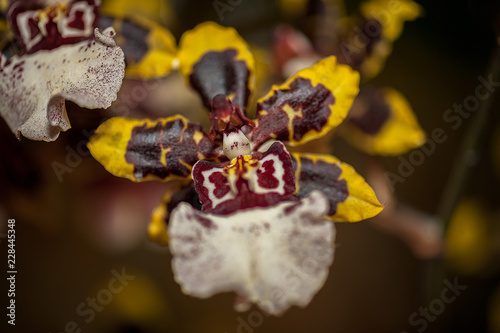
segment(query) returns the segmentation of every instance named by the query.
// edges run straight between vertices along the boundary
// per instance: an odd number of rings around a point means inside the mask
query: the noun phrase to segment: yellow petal
[[[133,0],[107,0],[102,2],[102,4],[99,9],[102,14],[116,18],[133,17],[142,17],[159,24],[171,24],[175,19],[174,12],[171,5],[170,0],[143,0],[139,1]]]
[[[412,21],[422,15],[423,11],[422,7],[418,4],[411,0],[372,0],[364,2],[360,6],[360,10],[363,16],[368,19],[374,19],[378,21],[382,24],[382,33],[385,38],[391,42],[397,39],[401,35],[405,21]]]
[[[460,202],[454,212],[449,225],[446,235],[446,249],[445,256],[447,265],[462,274],[475,274],[483,272],[488,269],[491,261],[490,238],[490,231],[488,227],[489,220],[483,206],[477,201],[473,199],[467,199]]]
[[[148,236],[150,240],[158,244],[163,246],[168,245],[168,236],[166,220],[168,219],[169,214],[167,210],[167,205],[168,199],[164,199],[167,197],[167,193],[164,198],[162,203],[154,209],[151,218],[150,222],[148,226]],[[169,195],[172,196],[171,192]],[[164,201],[167,200],[167,202]]]
[[[5,13],[7,10],[10,4],[9,2],[11,1],[8,0],[0,0],[0,12],[1,12]]]
[[[153,322],[158,325],[170,325],[173,321],[173,311],[168,302],[168,298],[162,292],[163,287],[161,282],[153,280],[149,274],[136,268],[125,267],[127,268],[112,270],[112,278],[107,277],[107,280],[100,281],[99,287],[108,286],[109,289],[101,289],[112,291],[109,301],[112,301],[107,309],[111,313],[117,318],[126,318],[127,321],[138,323],[137,325],[146,325]],[[115,277],[123,280],[116,283]],[[130,283],[126,280],[130,279]]]
[[[386,88],[379,91],[388,109],[388,117],[380,128],[376,133],[367,133],[350,121],[346,121],[342,126],[340,132],[342,136],[346,139],[354,146],[360,150],[372,155],[398,155],[403,154],[422,145],[425,141],[426,137],[409,103],[403,95],[394,89]],[[365,109],[365,112],[375,112],[375,110],[370,111],[370,107],[378,107],[379,104],[371,103],[370,98],[365,98],[362,93],[354,104],[356,108]]]
[[[134,127],[142,125],[146,120],[131,119],[119,117],[114,117],[101,124],[97,129],[87,145],[93,157],[104,166],[107,171],[116,176],[131,179],[129,180],[138,181],[134,176],[134,165],[128,163],[125,158],[128,144]]]
[[[234,28],[227,27],[223,27],[213,22],[205,22],[186,32],[182,36],[179,45],[179,63],[181,72],[186,79],[194,88],[200,92],[206,106],[210,107],[213,96],[204,96],[207,90],[216,94],[224,94],[230,98],[233,103],[238,106],[243,107],[248,103],[249,97],[254,89],[254,75],[255,71],[254,58],[249,49],[248,45],[238,34]],[[214,67],[208,64],[209,68],[203,66],[203,73],[199,73],[194,69],[197,64],[208,65],[201,62],[209,55],[213,53],[225,54],[228,52],[234,53],[233,59],[218,57],[219,61],[227,61]],[[238,84],[247,85],[249,93],[240,91],[224,90]],[[224,67],[231,66],[234,70],[230,72],[218,70]],[[240,79],[245,76],[248,78],[248,82],[231,82]],[[209,83],[211,85],[207,88],[200,91],[199,87]],[[221,80],[227,82],[221,86],[219,83]],[[194,85],[192,75],[196,76]],[[238,73],[230,73],[236,70]],[[232,74],[235,77],[227,77]],[[241,62],[242,66],[237,66]]]
[[[169,235],[168,237],[167,224],[170,214],[169,205],[175,195],[186,197],[193,196],[194,189],[190,180],[186,183],[181,181],[175,182],[171,182],[167,191],[164,195],[161,203],[153,211],[150,222],[148,226],[148,237],[154,242],[160,245],[168,245]],[[193,189],[186,193],[185,189]],[[179,201],[179,198],[174,198],[174,200]]]
[[[360,10],[364,18],[368,20],[375,20],[381,24],[381,32],[382,38],[377,42],[375,42],[370,53],[361,65],[360,70],[364,79],[367,80],[374,77],[381,71],[386,59],[392,51],[392,43],[401,35],[403,28],[405,22],[414,20],[420,16],[423,11],[421,6],[411,0],[372,0],[361,4]],[[362,27],[367,31],[368,27]]]
[[[192,123],[182,116],[178,115],[166,118],[160,118],[154,121],[147,119],[140,120],[117,117],[109,119],[98,127],[88,144],[89,149],[94,158],[104,166],[106,170],[116,176],[127,178],[133,181],[143,181],[154,180],[167,181],[177,179],[184,179],[190,177],[192,165],[200,159],[211,159],[219,156],[214,151],[216,144],[210,141],[199,124]]]
[[[175,39],[169,31],[153,21],[136,13],[131,13],[127,11],[118,10],[109,13],[110,17],[114,18],[113,25],[117,33],[117,44],[123,48],[125,54],[127,66],[126,69],[126,78],[146,79],[162,77],[168,74],[175,68],[176,64],[177,49]]]
[[[175,40],[172,34],[167,30],[156,24],[150,24],[146,27],[150,30],[146,40],[149,49],[145,56],[138,62],[134,63],[129,63],[126,69],[126,78],[139,78],[144,79],[155,78],[165,76],[175,69],[176,69],[177,53]]]
[[[269,93],[258,101],[258,116],[255,128],[251,134],[252,140],[258,145],[269,139],[275,139],[284,141],[292,146],[299,145],[323,136],[329,131],[339,125],[345,118],[359,90],[359,73],[353,70],[347,65],[338,64],[336,57],[330,56],[319,61],[311,67],[298,72],[281,85],[274,85]]]
[[[353,167],[340,161],[336,157],[329,155],[322,155],[295,153],[291,154],[296,162],[296,181],[297,195],[302,198],[313,190],[320,190],[327,196],[330,202],[330,209],[328,218],[336,222],[356,222],[370,218],[377,215],[384,207],[378,200],[373,190],[366,182],[363,177],[356,172]]]

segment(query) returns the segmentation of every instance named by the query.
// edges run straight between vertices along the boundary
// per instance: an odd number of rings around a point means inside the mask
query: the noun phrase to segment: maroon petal
[[[234,96],[232,99],[233,104],[243,110],[248,103],[250,92],[249,86],[250,74],[250,70],[245,62],[241,60],[237,60],[237,49],[230,49],[219,52],[207,52],[193,67],[192,73],[189,78],[190,83],[195,90],[201,95],[204,105],[210,110],[212,106],[212,101],[215,96],[221,94],[227,96]]]
[[[302,144],[314,139],[321,137],[340,124],[345,118],[359,89],[359,74],[355,72],[348,66],[338,64],[336,58],[332,56],[320,60],[311,67],[298,72],[283,84],[278,86],[273,86],[270,92],[258,101],[257,108],[258,114],[255,127],[249,134],[251,141],[257,146],[270,139],[274,139],[282,141],[293,146]]]
[[[315,190],[319,190],[325,194],[329,201],[329,210],[328,215],[333,216],[336,212],[336,208],[338,204],[345,201],[349,194],[346,179],[340,179],[342,172],[340,167],[335,164],[331,163],[327,160],[318,159],[314,159],[312,155],[293,154],[293,158],[295,169],[298,174],[296,181],[299,189],[297,196],[301,198],[305,197]]]
[[[265,207],[276,204],[281,201],[296,200],[293,194],[295,190],[294,172],[290,156],[283,144],[276,141],[265,153],[256,152],[251,155],[238,156],[231,161],[223,164],[214,164],[207,161],[198,161],[193,168],[193,179],[202,204],[202,211],[220,214],[228,214],[240,209],[255,207]]]
[[[100,1],[96,0],[73,0],[66,3],[63,2],[44,8],[43,2],[39,1],[32,2],[18,1],[11,8],[8,14],[8,20],[12,31],[16,37],[21,54],[30,54],[42,50],[51,50],[62,45],[72,44],[89,39],[94,36],[94,30],[97,26],[98,14],[98,5]]]
[[[165,179],[169,177],[180,178],[189,177],[191,172],[191,166],[201,159],[211,159],[220,157],[215,151],[217,144],[210,141],[199,124],[193,123],[180,116],[174,116],[162,121],[159,121],[154,124],[144,124],[133,129],[131,137],[128,143],[127,150],[125,156],[126,161],[134,166],[134,177],[137,179],[143,179],[150,175],[161,179]]]

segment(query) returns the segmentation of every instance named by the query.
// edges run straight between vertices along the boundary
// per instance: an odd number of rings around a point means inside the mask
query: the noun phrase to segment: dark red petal
[[[193,65],[192,72],[189,77],[189,81],[193,88],[201,95],[204,104],[210,111],[212,107],[212,102],[215,96],[221,94],[227,96],[232,96],[232,103],[241,110],[245,109],[249,99],[250,93],[249,85],[250,75],[250,71],[245,61],[235,59],[238,53],[236,49],[229,49],[221,52],[207,52],[198,62]]]
[[[293,194],[295,190],[294,172],[290,155],[282,143],[276,142],[264,153],[257,152],[249,156],[240,156],[229,162],[217,165],[206,161],[200,161],[193,166],[193,178],[202,206],[202,211],[219,214],[228,214],[240,209],[255,207],[267,207],[283,201],[297,200]]]
[[[214,140],[219,133],[224,133],[228,129],[240,129],[242,126],[247,125],[253,127],[254,123],[250,120],[238,106],[235,106],[227,96],[220,94],[213,98],[210,116],[211,125],[209,133],[209,139]]]
[[[62,45],[72,44],[92,38],[94,34],[94,29],[97,25],[98,15],[98,0],[74,0],[66,4],[59,4],[44,8],[43,1],[34,1],[30,2],[20,1],[16,2],[11,8],[8,13],[8,20],[10,27],[16,38],[20,50],[20,54],[30,54],[42,50],[51,50]],[[45,17],[42,24],[40,17]]]
[[[313,87],[310,80],[306,78],[298,77],[290,84],[290,89],[275,90],[269,98],[260,102],[257,107],[259,114],[257,121],[257,125],[250,135],[252,140],[257,146],[270,139],[274,139],[286,142],[300,142],[306,133],[312,130],[319,132],[323,129],[328,122],[331,114],[330,106],[336,102],[332,92],[320,83]]]
[[[188,122],[183,118],[178,116],[169,118],[165,121],[160,121],[154,126],[150,126],[146,124],[134,128],[127,147],[125,158],[127,162],[134,165],[134,178],[141,179],[151,175],[161,179],[165,179],[170,176],[184,178],[190,176],[192,166],[200,159],[210,159],[220,157],[215,151],[217,144],[210,141],[199,124]]]
[[[387,102],[383,92],[375,89],[365,88],[361,88],[359,94],[356,98],[352,108],[348,115],[347,121],[354,125],[362,131],[367,134],[373,135],[377,133],[387,121],[391,113],[390,106]]]
[[[299,189],[297,195],[300,199],[305,197],[314,190],[318,190],[324,193],[328,199],[330,204],[328,215],[332,216],[336,213],[337,205],[346,200],[349,194],[346,180],[342,179],[339,179],[342,173],[341,168],[334,164],[320,159],[316,160],[299,154],[293,154],[292,157],[294,161],[294,167],[298,172],[297,184]]]

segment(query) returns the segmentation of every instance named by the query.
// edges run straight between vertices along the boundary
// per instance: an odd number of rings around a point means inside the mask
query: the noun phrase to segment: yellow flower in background
[[[290,27],[281,28],[276,31],[274,54],[284,76],[290,75],[290,69],[295,70],[320,57],[332,54],[337,56],[339,63],[347,64],[360,72],[362,82],[368,82],[381,71],[392,49],[392,44],[401,35],[405,21],[413,21],[422,14],[422,7],[410,0],[369,0],[361,3],[357,12],[349,16],[345,15],[343,4],[339,1],[324,1],[326,20],[333,26],[333,30],[319,32],[318,41],[307,41],[307,37]],[[402,94],[393,88],[376,88],[363,84],[346,120],[339,128],[339,134],[356,148],[370,155],[400,155],[420,146],[425,142],[425,134],[419,124],[410,104]],[[326,55],[323,49],[332,50]]]
[[[447,266],[451,269],[463,275],[472,276],[488,276],[497,270],[496,262],[500,256],[500,246],[498,242],[500,238],[500,229],[497,222],[499,212],[487,208],[479,199],[471,197],[462,199],[457,206],[453,214],[448,228],[446,234],[446,245],[445,258]]]

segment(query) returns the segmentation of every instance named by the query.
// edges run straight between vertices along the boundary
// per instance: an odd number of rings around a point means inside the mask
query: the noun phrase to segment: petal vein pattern
[[[338,126],[345,118],[359,90],[359,73],[352,70],[349,66],[338,64],[336,57],[332,56],[321,60],[309,68],[301,70],[281,85],[275,85],[267,95],[259,99],[257,103],[257,113],[256,125],[248,135],[256,147],[268,140],[273,139],[282,141],[292,146],[300,145],[312,140],[323,136],[329,131]]]

